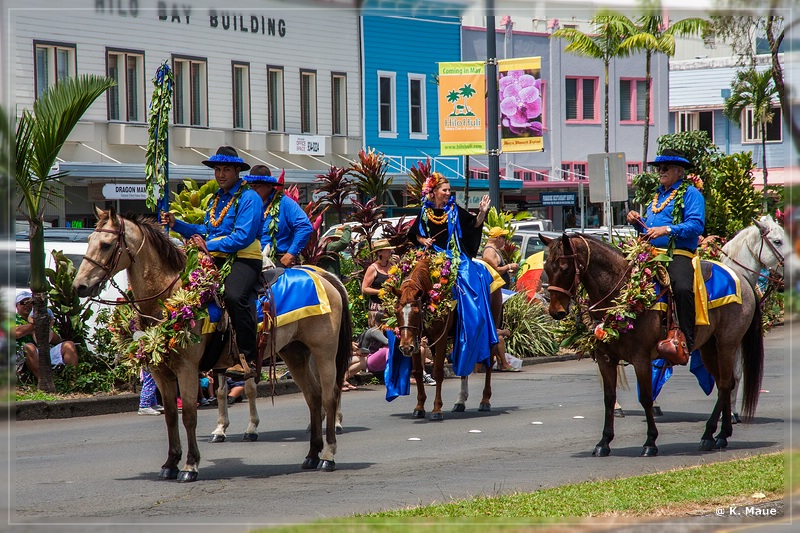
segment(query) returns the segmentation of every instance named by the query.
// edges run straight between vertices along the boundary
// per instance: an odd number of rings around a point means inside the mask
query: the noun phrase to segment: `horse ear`
[[[547,246],[553,241],[553,238],[549,238],[545,236],[543,236],[540,232],[538,235],[539,238],[542,242],[544,244]]]
[[[571,246],[571,242],[569,236],[568,236],[565,231],[562,235],[562,240],[564,252],[564,255],[570,254],[572,250]]]
[[[392,286],[391,288],[391,292],[397,297],[399,298],[401,296],[401,292],[399,288],[399,287]]]
[[[116,221],[116,211],[113,206],[109,208],[108,215],[109,217],[112,221]]]
[[[766,226],[764,224],[763,225],[761,220],[757,219],[753,219],[754,223],[755,226],[764,234],[767,230]]]
[[[95,214],[98,220],[99,220],[104,217],[107,216],[107,212],[106,212],[101,209],[96,205],[94,205],[94,208]]]

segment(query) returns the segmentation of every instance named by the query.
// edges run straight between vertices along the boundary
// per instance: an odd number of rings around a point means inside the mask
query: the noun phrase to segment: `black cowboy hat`
[[[664,149],[660,155],[658,155],[654,161],[648,161],[648,165],[672,164],[683,167],[685,169],[689,169],[693,167],[693,163],[689,160],[683,152],[679,150],[669,149]]]
[[[242,179],[250,184],[259,183],[274,185],[278,185],[278,178],[271,175],[270,169],[265,165],[254,165],[251,169],[248,175],[243,176]]]
[[[204,165],[212,168],[217,165],[225,164],[230,165],[237,166],[240,171],[245,170],[249,170],[251,167],[240,158],[236,150],[230,146],[220,146],[215,155],[206,160],[202,161]]]

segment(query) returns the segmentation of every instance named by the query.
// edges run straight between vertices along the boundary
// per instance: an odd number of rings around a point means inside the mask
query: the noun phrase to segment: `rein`
[[[568,255],[564,254],[558,259],[572,259],[575,273],[572,284],[569,289],[564,289],[560,287],[552,285],[548,285],[548,291],[555,291],[566,295],[567,297],[572,298],[575,294],[576,289],[580,285],[581,281],[580,279],[583,271],[587,270],[591,259],[591,250],[588,243],[583,236],[579,236],[587,246],[587,257],[586,264],[582,266],[579,255],[576,251]]]
[[[778,260],[778,267],[784,267],[784,256],[767,237],[769,233],[769,227],[763,227],[759,226],[760,246],[759,253],[755,254],[748,246],[744,246],[750,253],[753,258],[758,262],[759,266],[764,267],[768,266],[761,260],[761,254],[765,243]],[[744,265],[720,248],[721,253],[731,260],[735,264],[747,271],[755,274],[760,278],[765,278],[770,286],[779,284],[783,281],[783,277],[777,277],[770,275],[765,275]],[[773,270],[770,267],[769,271],[772,275]]]

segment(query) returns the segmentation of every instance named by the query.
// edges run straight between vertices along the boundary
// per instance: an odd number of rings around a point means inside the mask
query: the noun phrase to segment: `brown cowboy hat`
[[[225,164],[230,165],[237,166],[240,171],[245,170],[249,170],[251,167],[239,156],[237,151],[232,146],[220,146],[215,155],[206,160],[202,161],[202,164],[211,168],[216,166]]]

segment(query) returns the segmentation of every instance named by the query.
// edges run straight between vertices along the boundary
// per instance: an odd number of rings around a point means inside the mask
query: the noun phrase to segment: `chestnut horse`
[[[301,467],[312,470],[322,464],[322,470],[335,470],[336,436],[336,416],[327,417],[324,444],[322,422],[324,412],[335,413],[339,405],[341,388],[351,353],[351,322],[346,292],[340,281],[331,275],[321,274],[320,280],[327,294],[331,309],[330,313],[306,318],[274,329],[275,346],[304,395],[310,414],[310,449]],[[96,296],[104,283],[117,272],[127,268],[128,279],[140,323],[145,327],[162,319],[160,300],[165,300],[181,286],[180,274],[185,267],[186,257],[183,251],[175,246],[160,226],[141,217],[122,217],[113,212],[96,209],[98,220],[95,231],[90,235],[88,249],[72,286],[80,297]],[[149,367],[163,398],[168,438],[168,456],[159,473],[160,478],[189,482],[197,480],[200,455],[196,437],[198,381],[199,366],[212,334],[200,335],[201,323],[194,331],[201,340],[169,354],[161,364]],[[219,411],[218,425],[212,437],[213,442],[223,440],[228,423],[225,380],[220,378],[217,392]],[[255,408],[256,390],[252,378],[245,384],[250,408],[250,424],[244,440],[255,440],[258,420]],[[185,466],[178,471],[182,453],[178,424],[177,398],[179,386],[183,406],[182,420],[186,433],[188,449]],[[213,362],[214,370],[226,369],[234,361],[227,342]]]
[[[444,377],[444,365],[449,337],[454,333],[457,309],[452,310],[442,318],[435,318],[426,328],[425,315],[427,307],[427,296],[432,287],[429,258],[423,257],[417,261],[413,270],[396,291],[398,299],[395,305],[395,315],[397,320],[399,348],[403,355],[412,357],[412,371],[417,387],[417,403],[412,414],[413,418],[426,418],[425,403],[427,397],[423,380],[424,363],[420,343],[423,336],[427,336],[433,353],[433,370],[432,375],[436,382],[436,390],[431,420],[443,420],[441,388]],[[482,398],[479,405],[479,411],[491,411],[491,364],[486,368],[486,375]],[[463,413],[468,393],[468,376],[462,376],[461,381],[461,388],[458,400],[451,411]],[[494,320],[499,320],[502,307],[502,295],[499,289],[491,294],[490,304]]]
[[[760,390],[764,356],[761,312],[752,286],[742,283],[741,287],[742,303],[731,303],[709,310],[709,325],[695,327],[695,348],[699,348],[704,366],[712,375],[718,388],[717,400],[701,438],[700,451],[725,448],[732,433],[731,410],[731,391],[734,384],[734,366],[737,349],[741,348],[743,360],[744,416],[746,420],[754,415]],[[560,238],[539,237],[549,248],[549,256],[544,266],[549,282],[550,299],[549,312],[554,319],[561,320],[567,316],[571,299],[581,283],[588,294],[589,304],[615,300],[628,274],[628,261],[619,249],[588,236],[565,234]],[[653,413],[651,361],[658,357],[654,347],[664,336],[661,311],[647,310],[636,319],[632,330],[621,333],[620,338],[608,343],[598,343],[595,355],[603,379],[605,416],[602,437],[593,450],[592,456],[606,456],[610,454],[609,444],[614,437],[614,406],[616,399],[617,367],[621,359],[634,365],[639,389],[639,400],[644,409],[647,422],[647,436],[641,456],[655,456],[658,452],[656,440],[658,434]],[[723,421],[720,433],[714,436],[721,415]]]

